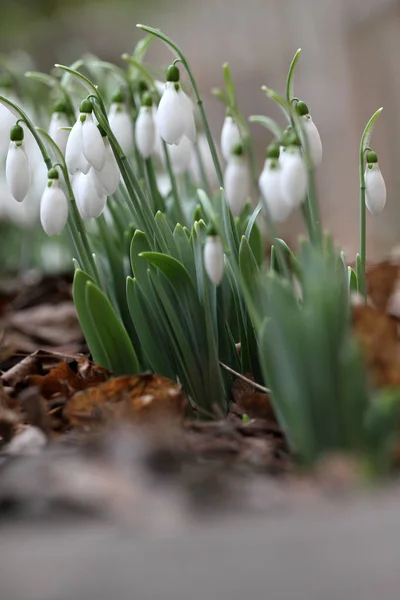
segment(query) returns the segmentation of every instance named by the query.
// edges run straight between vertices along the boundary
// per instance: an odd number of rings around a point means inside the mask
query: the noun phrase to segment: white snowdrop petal
[[[166,82],[165,86],[165,90],[160,100],[157,112],[157,127],[159,135],[169,144],[178,144],[185,133],[187,124],[184,118],[182,118],[182,107],[181,98],[175,88],[174,82]]]
[[[281,176],[281,193],[284,200],[291,208],[296,208],[305,200],[307,192],[308,180],[306,167],[299,148],[290,148],[286,150],[286,155],[283,161]]]
[[[72,128],[68,137],[65,153],[65,158],[68,172],[72,175],[81,169],[82,163],[87,160],[83,157],[82,148],[82,129],[83,125],[79,117],[78,119]]]
[[[23,145],[18,145],[14,142],[11,142],[9,148],[6,161],[6,180],[10,191],[15,200],[22,202],[27,195],[29,190],[31,177],[28,157],[24,149]]]
[[[134,139],[132,121],[130,116],[127,111],[126,107],[122,104],[118,103],[113,103],[110,108],[110,112],[108,117],[110,126],[114,134],[124,153],[128,155],[132,152],[134,144]]]
[[[172,169],[174,173],[178,175],[183,173],[188,170],[190,164],[193,151],[193,145],[191,141],[185,136],[184,136],[178,145],[173,145],[168,148],[169,153],[171,162]]]
[[[224,179],[225,191],[227,202],[232,212],[233,216],[239,216],[250,192],[250,175],[247,163],[244,158],[232,155],[226,169]]]
[[[178,93],[180,100],[182,108],[182,119],[184,120],[185,128],[185,135],[190,141],[194,143],[196,138],[196,129],[194,117],[194,109],[193,104],[190,98],[180,89]]]
[[[91,114],[87,114],[82,127],[82,149],[85,159],[97,170],[101,170],[105,163],[106,154],[104,142],[101,134],[97,126],[94,122]]]
[[[47,235],[51,236],[60,234],[65,227],[68,217],[68,201],[63,191],[60,187],[58,181],[54,180],[52,183],[51,187],[46,187],[41,200],[40,211],[40,218],[42,226]]]
[[[116,190],[120,182],[121,175],[120,174],[119,168],[112,150],[107,140],[106,147],[106,158],[104,166],[102,170],[95,172],[96,178],[101,186],[101,190],[102,194],[112,195]]]
[[[211,281],[216,285],[220,283],[223,277],[224,271],[224,255],[222,243],[219,236],[207,236],[204,251],[204,266],[207,274]]]
[[[69,127],[69,122],[67,117],[64,113],[60,113],[56,112],[52,114],[49,126],[48,132],[50,136],[58,146],[63,154],[65,153],[70,131],[61,128],[65,127]]]
[[[135,137],[136,145],[142,157],[147,158],[153,153],[156,140],[156,130],[154,120],[154,116],[152,107],[142,106],[139,111],[139,114],[136,122],[135,133]]]
[[[281,192],[281,168],[279,164],[271,167],[271,159],[267,159],[259,179],[259,188],[268,207],[271,218],[275,222],[284,222],[291,212],[292,208],[284,199]]]
[[[222,129],[221,136],[221,151],[224,158],[228,163],[230,158],[234,147],[241,142],[241,138],[239,129],[237,125],[231,116],[226,116],[224,122]]]
[[[92,169],[86,174],[81,173],[77,179],[74,188],[75,195],[78,208],[83,219],[86,220],[92,218],[96,218],[101,215],[105,208],[107,198],[105,194],[101,195],[96,184],[95,177]]]
[[[308,144],[311,160],[314,168],[318,167],[322,161],[322,144],[318,129],[317,128],[310,115],[305,115],[302,117],[303,123],[304,131],[307,137]]]
[[[376,163],[372,166],[372,170],[367,167],[365,174],[366,198],[366,205],[369,211],[374,215],[378,215],[384,208],[386,201],[386,186],[378,164]]]

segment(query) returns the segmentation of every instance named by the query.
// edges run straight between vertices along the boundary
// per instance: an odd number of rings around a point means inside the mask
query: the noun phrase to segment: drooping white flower
[[[101,195],[105,193],[108,196],[112,195],[116,190],[120,182],[121,176],[120,171],[113,152],[108,140],[105,136],[103,142],[105,146],[105,150],[106,156],[103,168],[99,171],[95,170],[94,174],[100,186]]]
[[[306,198],[308,184],[307,169],[299,146],[289,146],[285,152],[285,157],[282,163],[281,170],[281,184],[280,188],[282,197],[286,204],[293,209],[299,206]]]
[[[41,199],[40,210],[40,218],[43,229],[50,236],[55,235],[59,235],[65,227],[68,217],[68,202],[64,192],[61,188],[57,172],[54,168],[49,171],[49,177],[47,187],[46,187]]]
[[[376,153],[371,151],[367,155],[367,166],[364,177],[365,177],[365,189],[366,195],[365,199],[368,210],[374,215],[378,215],[383,209],[386,203],[386,186],[377,161],[377,157]]]
[[[233,216],[239,216],[250,193],[250,174],[248,165],[246,159],[242,155],[232,154],[227,166],[224,177],[224,186],[227,202],[232,212]]]
[[[140,108],[135,127],[135,139],[138,150],[143,158],[148,158],[154,151],[156,139],[156,129],[154,119],[154,113],[151,105],[142,105]]]
[[[83,153],[82,140],[82,131],[83,125],[80,116],[71,130],[67,141],[65,153],[65,159],[68,171],[73,176],[76,172],[87,173],[90,167],[90,165]]]
[[[6,180],[10,191],[15,200],[22,202],[27,195],[29,190],[31,178],[30,167],[28,157],[25,151],[24,144],[24,133],[22,127],[17,124],[12,127],[10,134],[10,143],[6,161]]]
[[[196,185],[201,187],[204,185],[203,178],[203,171],[208,183],[212,190],[216,189],[219,185],[218,179],[214,163],[208,141],[206,136],[204,133],[200,133],[197,137],[196,144],[197,142],[197,152],[193,150],[191,157],[190,170]]]
[[[68,117],[66,113],[65,107],[63,103],[59,103],[59,104],[55,106],[50,121],[48,132],[50,136],[58,146],[63,154],[65,155],[66,147],[70,131],[71,130],[62,128],[69,128],[70,125]]]
[[[219,285],[223,277],[224,271],[224,253],[222,243],[220,238],[218,235],[210,234],[207,236],[204,248],[204,264],[205,270],[209,278],[215,285]]]
[[[259,187],[265,202],[266,203],[271,217],[274,222],[284,222],[292,210],[292,208],[283,198],[281,190],[281,184],[282,168],[277,157],[266,158],[264,165],[264,167],[259,179]]]
[[[319,132],[309,113],[308,106],[303,101],[299,101],[296,105],[296,110],[300,117],[307,140],[308,149],[310,154],[311,161],[314,167],[315,168],[319,166],[322,160],[322,144]]]
[[[134,146],[134,137],[132,120],[124,102],[123,96],[116,95],[113,99],[108,116],[110,126],[125,155],[130,155]]]
[[[224,159],[228,162],[235,146],[241,142],[240,130],[233,118],[229,114],[225,118],[221,133],[221,151]]]
[[[168,151],[170,156],[171,166],[174,173],[178,175],[183,173],[189,169],[193,151],[193,144],[185,135],[178,145],[172,145],[168,147]]]
[[[165,88],[158,107],[157,116],[157,126],[159,134],[168,144],[178,144],[185,135],[190,141],[194,142],[196,133],[192,103],[180,86],[179,81],[180,75],[179,70],[175,65],[171,65],[168,69],[167,74],[167,80],[165,84]]]
[[[92,166],[99,171],[104,167],[106,156],[105,146],[100,132],[95,122],[91,113],[87,113],[82,126],[82,130],[81,134],[82,138],[82,149],[84,156],[91,166]]]
[[[73,189],[77,205],[80,213],[83,219],[87,220],[91,218],[96,218],[100,216],[104,210],[106,206],[107,197],[105,193],[101,193],[101,189],[98,182],[93,168],[91,168],[87,174],[79,173],[75,178],[73,184]]]

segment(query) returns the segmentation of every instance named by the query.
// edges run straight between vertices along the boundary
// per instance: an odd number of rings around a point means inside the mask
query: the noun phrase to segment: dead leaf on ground
[[[400,274],[400,266],[392,263],[388,261],[384,261],[374,265],[369,266],[366,273],[367,293],[373,304],[380,312],[386,312],[388,307],[389,302],[392,295],[395,290]]]
[[[165,414],[172,417],[183,417],[186,409],[187,401],[179,385],[168,379],[160,376],[149,374],[117,377],[99,385],[77,393],[67,402],[64,408],[63,415],[71,426],[93,425],[97,423],[112,422],[124,420],[146,420],[156,418]]]
[[[269,396],[258,391],[249,383],[241,379],[237,378],[233,383],[232,390],[233,397],[238,407],[242,409],[250,418],[260,418],[270,420],[276,420]],[[250,379],[251,375],[246,374]]]

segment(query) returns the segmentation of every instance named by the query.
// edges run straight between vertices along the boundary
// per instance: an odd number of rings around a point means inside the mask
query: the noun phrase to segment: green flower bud
[[[53,167],[49,169],[48,172],[47,176],[49,180],[54,180],[54,179],[58,180],[59,178],[59,174],[56,168],[54,167]]]
[[[22,127],[17,123],[11,128],[10,133],[10,141],[15,142],[22,142],[24,139],[24,132]]]
[[[175,65],[170,65],[167,70],[166,79],[166,81],[173,82],[179,82],[180,78],[180,73],[178,67]]]
[[[149,88],[147,82],[144,80],[139,80],[138,85],[138,90],[140,94],[142,94],[148,91]]]
[[[93,105],[92,104],[89,100],[86,99],[81,102],[79,110],[80,110],[80,113],[92,113],[93,109]]]
[[[217,236],[218,234],[218,232],[215,226],[216,225],[210,224],[207,230],[207,236],[212,236],[210,237]]]
[[[278,145],[274,143],[273,143],[268,146],[266,154],[266,158],[273,159],[278,159],[280,154],[280,150]]]
[[[113,103],[124,103],[125,101],[125,96],[123,91],[121,88],[112,96],[111,101]]]
[[[307,105],[305,102],[301,101],[298,101],[296,105],[296,111],[299,116],[303,116],[309,114],[309,110]]]
[[[142,99],[142,106],[144,106],[151,107],[153,103],[152,97],[150,93],[148,92],[147,92],[143,94]]]
[[[301,142],[296,132],[292,130],[287,137],[287,146],[301,146]]]
[[[373,151],[369,151],[366,156],[366,160],[368,164],[378,163],[378,158],[377,153]]]
[[[241,143],[237,143],[232,149],[231,154],[237,156],[243,156],[244,154],[244,149],[242,144]]]
[[[53,105],[52,112],[55,113],[59,113],[68,114],[68,108],[66,104],[63,100],[60,100]]]

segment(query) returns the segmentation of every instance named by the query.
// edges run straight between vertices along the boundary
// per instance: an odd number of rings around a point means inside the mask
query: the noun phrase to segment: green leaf
[[[82,270],[76,269],[74,276],[73,287],[73,298],[78,317],[86,342],[93,357],[96,362],[107,369],[111,370],[111,365],[109,361],[108,355],[102,341],[99,337],[88,307],[85,296],[87,283],[94,283],[92,279]]]
[[[294,75],[296,66],[301,53],[301,49],[298,49],[295,54],[290,65],[287,77],[286,90],[286,99],[289,104],[293,98],[294,82]]]
[[[88,281],[85,286],[85,300],[87,309],[97,334],[107,355],[108,368],[116,375],[124,375],[135,374],[139,372],[139,367],[138,360],[130,339],[125,329],[107,297],[92,282]],[[96,357],[93,358],[97,361]]]
[[[275,120],[263,115],[253,115],[249,117],[249,121],[254,123],[258,123],[262,125],[268,129],[278,140],[282,137],[283,133],[283,129],[277,124]]]
[[[348,268],[348,281],[349,291],[350,293],[354,293],[358,291],[358,282],[356,273],[349,265]]]

